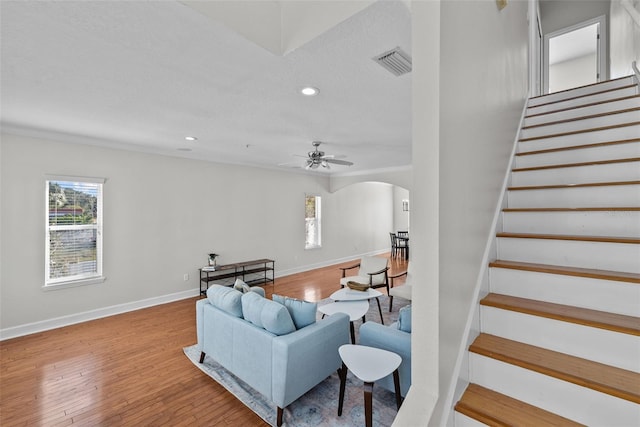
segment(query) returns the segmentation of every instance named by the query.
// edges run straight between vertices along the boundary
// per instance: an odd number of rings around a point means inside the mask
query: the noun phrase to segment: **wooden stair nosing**
[[[562,90],[546,94],[538,95],[529,99],[537,99],[560,93],[569,92],[573,90],[597,86],[607,82],[611,82],[630,78],[634,76],[632,75],[634,74],[625,76],[600,82],[591,83],[584,85],[572,88]]]
[[[633,158],[629,158],[606,160],[575,163],[559,164],[548,165],[531,167],[520,168],[516,168],[512,169],[512,172],[520,172],[542,170],[565,168],[588,166],[595,166],[611,164],[616,164],[625,163],[636,162],[640,161],[640,157]]]
[[[640,238],[631,237],[605,236],[572,235],[550,234],[520,233],[498,232],[495,237],[502,238],[518,238],[531,239],[554,240],[577,241],[584,241],[606,243],[640,244]]]
[[[560,103],[560,102],[571,101],[591,96],[603,94],[620,90],[630,89],[638,85],[634,84],[629,84],[629,85],[613,88],[601,91],[598,91],[582,95],[571,97],[564,98],[556,101],[552,101],[540,104],[533,106],[527,106],[527,108],[535,108]],[[559,91],[555,93],[560,93]],[[547,95],[552,95],[551,93]]]
[[[627,370],[554,351],[487,334],[482,332],[469,347],[469,351],[481,355],[526,369],[617,397],[629,401],[640,404],[640,374]]]
[[[522,156],[542,154],[565,151],[594,148],[615,145],[638,142],[640,142],[640,138],[634,138],[630,139],[620,140],[580,145],[539,150],[524,152],[519,152],[514,155],[518,156]]]
[[[636,121],[627,123],[605,126],[599,126],[601,127],[582,129],[573,131],[557,133],[558,134],[551,134],[532,137],[523,138],[519,139],[519,142],[527,142],[536,140],[567,136],[594,132],[603,131],[625,127],[631,126],[640,125],[640,121]]]
[[[473,383],[470,383],[454,408],[458,412],[493,427],[530,426],[539,426],[537,425],[576,427],[583,425],[545,410]]]
[[[500,294],[490,293],[481,300],[480,304],[486,306],[566,322],[640,337],[640,318],[631,316],[553,303]]]
[[[571,267],[555,265],[531,263],[516,261],[496,260],[489,263],[489,268],[499,268],[550,274],[589,278],[593,279],[614,281],[627,283],[640,284],[640,274],[606,270],[592,269],[577,267]]]
[[[640,184],[640,181],[635,180],[633,181],[627,181],[605,182],[590,183],[570,184],[545,185],[531,186],[512,186],[507,188],[508,191],[515,191],[538,190],[561,189],[590,187],[613,186],[636,185]]]
[[[522,127],[522,130],[533,129],[546,126],[568,123],[574,122],[582,120],[587,120],[619,114],[622,114],[630,112],[639,111],[640,107],[634,107],[625,109],[610,111],[589,115],[560,120],[532,125]]]
[[[530,118],[537,117],[545,115],[568,111],[573,110],[580,108],[585,108],[608,103],[622,101],[637,97],[640,98],[640,95],[632,95],[628,96],[606,100],[599,101],[587,104],[578,105],[578,106],[569,107],[551,111],[533,114],[529,115],[525,115],[524,119]],[[537,108],[535,107],[527,107],[530,108]]]
[[[628,212],[640,211],[640,207],[576,207],[572,208],[562,207],[560,208],[505,208],[501,211],[506,212],[596,212],[621,211]]]

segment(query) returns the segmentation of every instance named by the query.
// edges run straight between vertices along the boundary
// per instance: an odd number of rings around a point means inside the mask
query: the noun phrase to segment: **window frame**
[[[50,290],[102,283],[106,279],[103,274],[103,225],[104,185],[106,179],[102,178],[56,175],[45,175],[45,238],[44,283],[42,290]],[[96,272],[83,273],[56,278],[51,278],[50,258],[51,254],[51,231],[70,231],[72,230],[96,230]],[[87,185],[95,185],[97,190],[96,203],[95,224],[50,224],[50,203],[49,199],[50,183],[63,183]]]
[[[321,205],[322,206],[321,201],[322,197],[315,194],[305,194],[305,250],[318,249],[322,247]],[[314,197],[314,217],[307,217],[307,200]],[[309,239],[311,227],[316,230],[316,237],[312,243]],[[315,222],[315,226],[309,224],[311,222]]]

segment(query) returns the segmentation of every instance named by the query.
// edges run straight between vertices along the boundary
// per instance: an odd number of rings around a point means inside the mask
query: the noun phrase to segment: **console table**
[[[267,283],[274,283],[274,267],[275,261],[270,259],[259,259],[222,265],[218,265],[211,271],[205,268],[200,268],[200,294],[205,295],[211,281],[212,282],[228,286],[232,286],[236,278],[239,278],[249,285],[261,285]]]

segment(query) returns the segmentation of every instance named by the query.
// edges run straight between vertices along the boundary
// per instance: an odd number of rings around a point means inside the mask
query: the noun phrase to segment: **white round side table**
[[[353,322],[358,319],[362,318],[363,322],[365,321],[365,315],[369,308],[369,302],[366,300],[352,300],[350,301],[339,301],[319,306],[317,308],[323,315],[331,315],[340,312],[349,315],[350,319],[350,326],[351,340],[352,344],[355,344],[355,331]]]
[[[374,382],[385,377],[393,372],[397,408],[400,409],[402,402],[398,370],[397,370],[402,361],[401,357],[397,354],[386,350],[360,345],[346,344],[339,347],[339,353],[343,363],[340,373],[340,390],[339,399],[338,416],[341,416],[346,382],[347,368],[358,378],[364,382],[364,399],[366,427],[372,427],[372,395]]]
[[[365,291],[359,291],[350,289],[345,287],[338,290],[331,294],[330,298],[336,301],[346,301],[365,300],[369,300],[375,297],[378,307],[381,321],[382,325],[384,322],[381,308],[379,298],[383,294],[379,291],[370,288]]]

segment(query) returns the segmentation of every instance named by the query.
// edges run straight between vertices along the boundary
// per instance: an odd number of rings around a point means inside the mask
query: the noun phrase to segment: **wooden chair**
[[[400,297],[405,299],[412,300],[412,290],[411,275],[408,270],[389,277],[390,281],[390,290],[388,291],[389,299],[389,312],[392,312],[393,297]],[[406,277],[404,284],[398,286],[394,286],[394,280],[404,276]]]
[[[361,258],[360,263],[347,267],[339,267],[342,271],[342,277],[340,280],[341,287],[346,286],[347,282],[351,281],[368,284],[372,288],[376,288],[385,287],[388,295],[389,290],[388,269],[388,259],[374,256],[368,256]],[[355,276],[346,276],[347,271],[355,268],[359,268]]]

